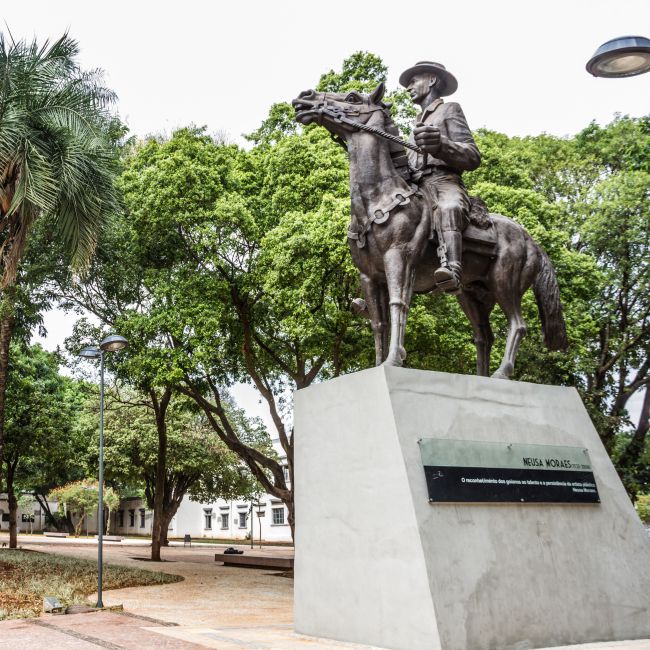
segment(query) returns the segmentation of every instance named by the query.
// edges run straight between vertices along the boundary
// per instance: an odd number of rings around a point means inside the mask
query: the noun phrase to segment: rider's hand
[[[425,153],[435,154],[439,151],[441,144],[440,130],[438,128],[421,123],[417,123],[413,132],[416,145],[420,147]]]

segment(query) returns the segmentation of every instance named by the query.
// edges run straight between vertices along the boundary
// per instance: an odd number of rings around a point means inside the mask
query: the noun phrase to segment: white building
[[[185,496],[170,524],[168,538],[182,538],[189,534],[193,539],[218,539],[238,541],[250,540],[252,535],[254,541],[293,543],[290,527],[288,521],[288,510],[282,501],[271,495],[265,494],[259,499],[259,506],[246,501],[227,501],[220,499],[211,503],[194,502]],[[110,533],[118,535],[136,535],[151,536],[153,512],[146,507],[146,502],[138,498],[121,500],[119,508],[111,515]],[[283,454],[278,439],[273,439],[273,444],[281,458]],[[285,464],[287,458],[282,458],[285,480],[289,481],[288,468]],[[95,518],[92,525],[96,529]]]
[[[227,501],[220,499],[211,503],[200,503],[191,501],[188,497],[184,498],[176,514],[171,521],[168,533],[168,538],[182,538],[188,534],[194,539],[220,539],[237,541],[250,540],[252,534],[254,541],[261,539],[268,542],[292,542],[287,509],[281,501],[270,495],[266,495],[251,507],[251,503],[243,501]],[[110,532],[117,535],[136,535],[151,536],[153,513],[140,498],[122,499],[117,510],[111,513]],[[94,516],[88,520],[90,530],[96,530],[96,520]]]
[[[35,500],[28,505],[19,503],[17,513],[17,529],[18,533],[40,532],[45,528],[46,518],[38,502]],[[6,493],[0,493],[0,531],[9,532],[9,507],[8,498]]]
[[[168,532],[168,538],[182,538],[189,534],[193,539],[219,539],[237,541],[251,540],[251,534],[254,541],[293,543],[291,529],[288,522],[288,510],[282,501],[271,495],[260,496],[259,505],[246,501],[227,501],[220,499],[211,503],[192,502],[186,495],[172,520]],[[123,535],[151,536],[154,512],[147,507],[146,501],[138,497],[121,499],[118,509],[111,513],[108,531],[113,535]],[[82,528],[82,533],[96,534],[97,530],[96,512],[87,515]],[[281,454],[279,440],[274,438],[273,443],[277,451]],[[288,483],[288,468],[284,466],[285,479]],[[72,519],[76,524],[77,518],[76,513],[72,511]]]

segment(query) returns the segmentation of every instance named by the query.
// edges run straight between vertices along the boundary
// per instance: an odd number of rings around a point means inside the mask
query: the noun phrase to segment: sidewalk
[[[97,538],[76,537],[72,536],[66,537],[47,537],[41,534],[19,534],[17,537],[18,546],[29,547],[36,545],[81,546],[88,546],[97,547]],[[119,542],[112,542],[103,540],[103,545],[129,546],[151,546],[151,541],[147,538],[138,539],[134,538],[126,538]],[[0,535],[0,544],[5,543],[9,544],[9,535],[3,531]]]
[[[48,537],[41,534],[19,534],[17,538],[19,546],[30,546],[45,544],[81,546],[97,546],[97,537]],[[125,538],[118,542],[103,540],[103,545],[151,547],[151,541],[149,537],[135,538]],[[202,541],[200,539],[191,541],[191,547],[222,548],[231,545],[239,545],[243,548],[250,548],[250,542],[244,543],[238,540],[234,540],[226,544]],[[292,546],[263,546],[262,553],[277,548],[285,548],[292,552]],[[3,530],[0,534],[0,544],[9,543],[9,535]],[[187,547],[183,541],[174,540],[169,542],[169,547]],[[259,550],[256,545],[254,550]]]
[[[0,622],[0,650],[24,647],[34,650],[60,650],[108,648],[115,650],[141,650],[154,649],[187,650],[205,648],[224,650],[380,650],[372,647],[296,635],[292,630],[293,581],[280,572],[224,566],[214,561],[214,553],[223,550],[224,546],[209,544],[184,548],[180,545],[163,549],[164,562],[149,562],[149,548],[121,547],[116,544],[105,549],[106,562],[135,566],[182,575],[185,581],[172,584],[104,591],[105,606],[123,604],[125,613],[105,612],[59,616],[46,615],[38,619]],[[92,559],[96,558],[96,547],[89,545],[80,546],[24,543],[25,548]],[[650,640],[566,646],[552,650],[650,650]],[[246,553],[277,555],[291,555],[294,549],[279,547],[250,550],[246,545],[238,545]]]

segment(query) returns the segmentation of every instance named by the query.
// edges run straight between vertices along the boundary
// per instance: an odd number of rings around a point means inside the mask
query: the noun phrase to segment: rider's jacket
[[[470,171],[475,169],[480,165],[481,159],[479,151],[474,141],[463,112],[459,104],[455,102],[446,103],[440,98],[434,101],[418,115],[416,122],[436,127],[441,131],[441,147],[436,157],[427,154],[424,164],[424,156],[408,149],[408,156],[411,167],[426,173],[439,169],[447,172],[451,171],[460,174],[464,171]],[[411,133],[409,141],[414,143],[414,138]]]

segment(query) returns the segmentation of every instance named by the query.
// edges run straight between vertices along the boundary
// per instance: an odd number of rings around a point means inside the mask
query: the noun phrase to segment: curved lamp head
[[[78,354],[78,356],[89,359],[96,359],[101,356],[101,352],[99,348],[95,346],[87,346],[82,348]]]
[[[112,352],[117,351],[123,349],[127,347],[128,343],[127,339],[119,335],[110,335],[103,340],[100,344],[101,350],[108,352]]]
[[[613,78],[628,77],[638,75],[650,71],[650,39],[639,36],[624,36],[609,40],[599,47],[586,65],[587,71],[594,76]]]

